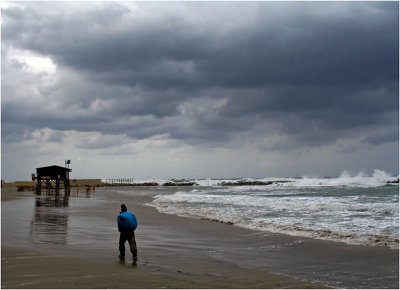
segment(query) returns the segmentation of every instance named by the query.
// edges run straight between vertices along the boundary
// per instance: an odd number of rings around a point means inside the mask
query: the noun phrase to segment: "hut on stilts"
[[[54,165],[51,166],[36,168],[37,173],[36,176],[37,183],[36,184],[36,194],[41,195],[43,189],[45,189],[47,194],[55,193],[56,195],[60,195],[60,189],[64,189],[65,196],[69,196],[70,192],[70,184],[69,173],[72,169],[64,167]]]

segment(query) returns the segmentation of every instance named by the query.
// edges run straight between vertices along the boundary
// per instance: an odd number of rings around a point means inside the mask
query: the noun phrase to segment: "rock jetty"
[[[258,185],[270,185],[274,183],[271,181],[264,182],[262,181],[246,181],[240,180],[242,181],[238,181],[230,182],[232,181],[226,182],[225,181],[218,184],[218,185],[225,186],[241,186]]]
[[[391,181],[386,182],[389,184],[399,184],[399,178],[398,179]]]
[[[167,182],[163,184],[161,185],[163,186],[198,186],[198,184],[194,182]]]
[[[194,182],[167,182],[163,183],[153,182],[141,182],[137,183],[102,183],[101,187],[102,186],[112,186],[110,187],[117,186],[128,186],[139,187],[158,186],[198,186],[198,184]]]
[[[102,186],[132,186],[136,187],[147,186],[163,186],[167,187],[176,186],[199,186],[199,184],[195,182],[191,181],[171,181],[160,183],[152,181],[153,182],[142,182],[134,183],[130,182],[128,183],[102,183],[101,187]],[[261,186],[270,185],[278,183],[284,183],[289,182],[285,180],[277,181],[258,181],[240,180],[235,181],[223,181],[217,184],[219,186]]]

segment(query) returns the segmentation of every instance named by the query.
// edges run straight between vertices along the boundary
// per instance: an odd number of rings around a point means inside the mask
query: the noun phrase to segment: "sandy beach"
[[[31,192],[20,193],[12,189],[2,190],[2,288],[323,288],[327,287],[380,288],[396,288],[398,284],[398,251],[380,247],[364,247],[253,231],[222,223],[181,217],[159,213],[156,209],[145,205],[156,194],[167,194],[177,188],[97,188],[94,193],[72,192],[68,199],[49,197],[36,198]],[[121,202],[137,215],[139,222],[136,237],[139,252],[137,264],[133,264],[128,255],[124,262],[118,259],[118,236],[116,218]]]
[[[108,262],[101,262],[88,259],[52,254],[19,248],[2,247],[2,288],[117,288],[251,288],[321,288],[322,286],[301,281],[281,275],[276,275],[260,271],[253,271],[237,267],[227,263],[200,262],[193,265],[192,261],[187,261],[174,268],[170,268],[160,265],[151,264],[147,261],[142,262],[138,261],[136,266],[129,261],[121,262],[116,259]]]

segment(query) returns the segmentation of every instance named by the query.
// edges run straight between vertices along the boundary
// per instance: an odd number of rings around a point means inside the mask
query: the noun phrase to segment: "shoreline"
[[[74,214],[67,213],[68,230],[65,235],[69,242],[64,246],[45,246],[38,244],[37,250],[33,244],[14,245],[19,248],[24,248],[33,251],[44,249],[45,255],[57,257],[61,248],[68,258],[75,257],[99,265],[119,266],[117,259],[117,234],[115,219],[121,203],[126,203],[129,210],[138,215],[139,225],[136,235],[139,251],[138,269],[149,271],[146,275],[151,279],[151,273],[173,275],[167,279],[174,281],[173,288],[323,288],[327,285],[336,288],[395,288],[398,283],[398,259],[397,263],[397,280],[386,286],[388,275],[396,275],[396,266],[393,266],[398,256],[398,252],[380,247],[353,246],[340,243],[261,232],[212,221],[175,216],[158,212],[155,208],[143,205],[152,200],[152,194],[166,194],[175,189],[161,188],[156,189],[146,188],[97,188],[91,198],[81,197],[71,197],[69,207],[62,209],[62,214],[74,208]],[[93,232],[89,232],[87,236],[78,235],[76,240],[74,231],[77,221],[88,229],[93,228]],[[12,237],[4,244],[8,252]],[[196,282],[190,284],[184,284],[188,277]],[[96,224],[100,224],[101,236],[99,236]],[[86,239],[90,241],[86,245],[78,239]],[[361,282],[367,279],[371,280],[365,285]],[[42,211],[40,218],[48,212]],[[146,285],[137,288],[151,288]],[[2,201],[7,197],[2,195]],[[39,211],[44,208],[34,208]],[[371,274],[369,268],[374,268]],[[34,196],[31,192],[32,202]],[[128,196],[125,191],[130,191]],[[130,195],[133,189],[134,195]],[[3,217],[3,223],[7,220]]]

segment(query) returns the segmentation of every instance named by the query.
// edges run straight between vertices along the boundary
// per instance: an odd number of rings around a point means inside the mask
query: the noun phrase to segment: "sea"
[[[194,182],[197,186],[178,186],[176,191],[155,195],[152,201],[146,204],[164,213],[187,217],[216,221],[254,230],[327,240],[359,245],[385,246],[394,249],[399,249],[399,184],[394,182],[399,179],[381,170],[375,170],[372,174],[359,173],[354,175],[344,172],[338,177],[250,178],[171,180],[177,183]],[[151,180],[161,184],[167,180]]]

